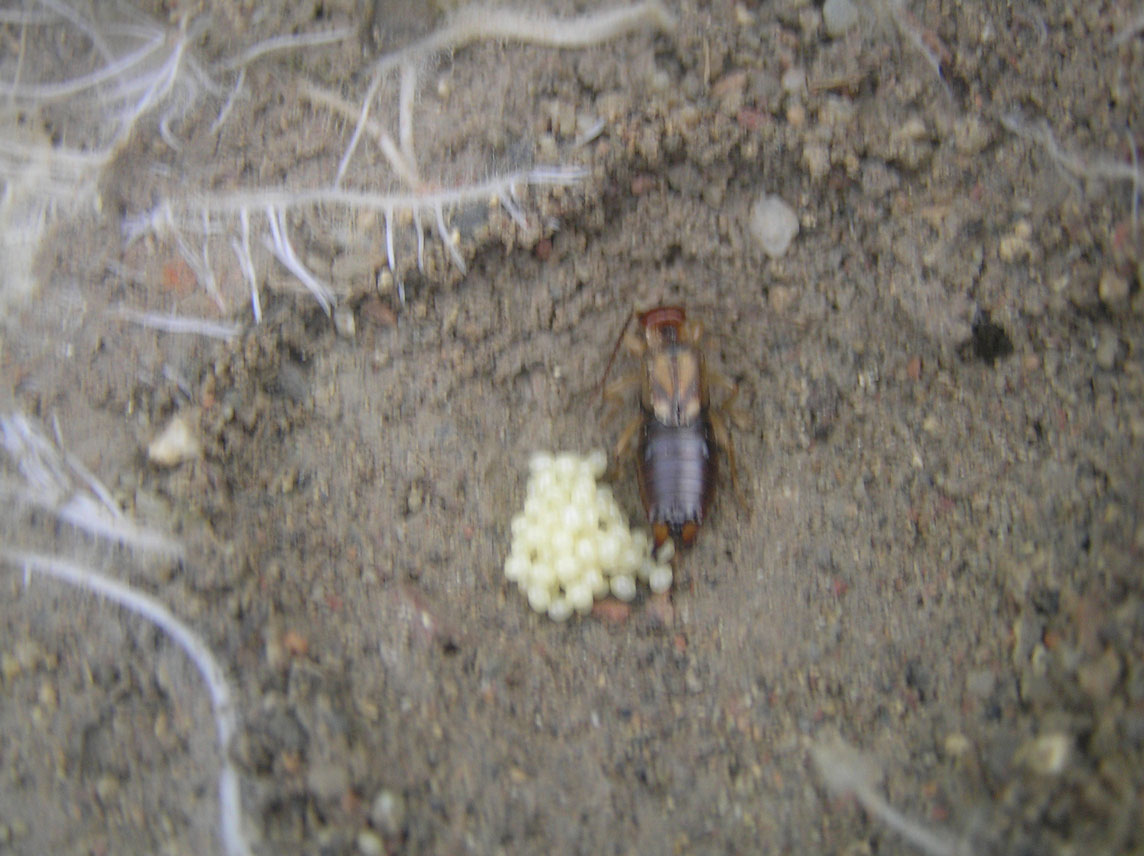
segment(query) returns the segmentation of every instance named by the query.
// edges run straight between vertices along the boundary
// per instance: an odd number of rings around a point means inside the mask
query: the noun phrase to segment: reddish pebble
[[[609,597],[595,602],[592,608],[592,614],[610,623],[618,624],[627,620],[631,610],[630,605],[614,598]]]
[[[641,174],[634,177],[631,182],[631,193],[635,196],[639,196],[653,189],[658,182],[654,176],[647,174]]]
[[[196,276],[184,259],[180,257],[175,257],[163,264],[161,272],[161,285],[163,290],[172,293],[180,298],[189,296],[195,290],[197,282]]]
[[[392,309],[375,296],[371,296],[362,302],[360,310],[361,316],[376,325],[382,327],[396,326],[396,315]]]
[[[669,591],[658,594],[653,594],[647,602],[646,611],[649,618],[663,626],[670,626],[674,624],[674,610]]]
[[[747,71],[739,70],[727,74],[713,84],[711,88],[711,93],[714,98],[719,99],[732,93],[741,92],[745,87],[747,80]]]
[[[291,630],[283,634],[282,643],[283,647],[293,656],[305,656],[308,652],[308,640],[297,631]]]
[[[745,130],[750,131],[755,131],[767,124],[770,115],[764,111],[750,108],[743,108],[738,111],[736,115],[736,120],[739,126]]]
[[[914,356],[907,362],[907,374],[910,380],[915,382],[920,380],[922,372],[922,360],[920,356]]]
[[[361,797],[351,788],[343,793],[340,802],[341,810],[347,815],[357,815],[361,807]]]

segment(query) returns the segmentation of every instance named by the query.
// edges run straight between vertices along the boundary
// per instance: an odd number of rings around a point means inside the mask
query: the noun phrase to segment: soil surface
[[[391,272],[381,211],[299,205],[283,218],[299,258],[335,292],[337,323],[263,247],[265,205],[250,208],[262,317],[257,325],[230,238],[240,235],[234,213],[212,215],[213,237],[195,233],[197,198],[238,189],[323,187],[332,182],[357,120],[318,102],[315,87],[360,108],[374,62],[444,27],[455,11],[395,3],[216,3],[143,8],[151,23],[206,22],[188,47],[219,88],[184,106],[161,134],[157,116],[140,124],[100,183],[101,213],[56,222],[37,262],[39,291],[6,311],[1,354],[4,412],[22,412],[102,482],[126,514],[181,541],[181,559],[131,552],[73,531],[47,511],[16,508],[2,527],[9,546],[60,555],[149,592],[203,637],[233,686],[239,730],[230,748],[255,853],[922,853],[851,796],[830,791],[811,750],[843,739],[871,764],[874,793],[937,837],[929,853],[1144,853],[1144,234],[1132,169],[1144,150],[1144,37],[1127,4],[949,2],[813,3],[671,3],[675,29],[646,25],[584,49],[485,39],[413,58],[416,192],[426,194],[541,164],[585,168],[573,186],[519,186],[523,227],[489,195],[441,212],[465,273],[450,256],[428,208],[420,224],[396,210]],[[143,618],[7,563],[0,579],[0,853],[191,853],[218,852],[218,751],[208,695],[181,650]],[[535,614],[501,571],[533,450],[611,448],[634,409],[606,419],[597,384],[630,311],[676,302],[705,325],[708,362],[739,385],[733,440],[744,504],[724,481],[695,546],[679,557],[670,600],[647,595],[558,624]],[[187,206],[186,242],[209,247],[214,298],[168,234],[126,241],[122,225],[165,198]],[[235,75],[219,64],[265,38],[341,27],[363,35],[251,61],[232,111],[215,127]],[[242,323],[230,341],[156,331],[111,314],[123,307]],[[782,255],[770,257],[751,227],[753,206],[769,194],[787,203],[800,229]],[[350,162],[344,183],[373,193],[409,191],[371,137]],[[192,427],[202,452],[167,469],[148,461],[147,445],[176,415]],[[383,78],[372,118],[397,137],[400,72]],[[643,514],[629,460],[614,485],[633,522]],[[564,18],[606,7],[561,1],[543,8]],[[56,49],[91,52],[75,37]]]

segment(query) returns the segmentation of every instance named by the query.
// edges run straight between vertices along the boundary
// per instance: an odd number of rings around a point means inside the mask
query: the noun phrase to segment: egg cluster
[[[537,453],[532,456],[524,510],[511,521],[512,547],[505,564],[505,577],[518,584],[533,609],[561,622],[574,612],[587,613],[595,600],[610,593],[627,602],[635,596],[637,577],[647,582],[652,591],[663,592],[671,587],[670,544],[654,559],[650,540],[645,532],[630,530],[609,486],[597,484],[606,469],[607,456],[598,449],[587,455]]]

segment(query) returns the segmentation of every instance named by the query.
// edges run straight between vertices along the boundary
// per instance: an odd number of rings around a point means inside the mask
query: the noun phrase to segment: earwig
[[[716,446],[727,451],[732,482],[739,493],[732,442],[723,417],[738,393],[732,381],[708,371],[701,345],[702,327],[698,321],[688,320],[682,306],[663,306],[629,316],[615,344],[601,383],[602,398],[618,402],[634,386],[640,387],[640,413],[629,422],[616,445],[615,456],[619,461],[635,443],[640,494],[652,530],[656,552],[669,538],[679,547],[691,547],[712,501],[717,475]],[[606,380],[621,344],[642,360],[640,369],[606,386]],[[731,390],[727,398],[715,410],[710,406],[709,382]],[[633,319],[638,319],[641,334],[627,335]]]

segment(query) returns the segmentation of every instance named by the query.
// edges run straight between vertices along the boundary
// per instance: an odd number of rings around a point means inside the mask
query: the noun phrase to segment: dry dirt
[[[107,316],[119,304],[205,316],[218,311],[163,242],[122,243],[119,218],[140,210],[162,180],[228,187],[330,178],[350,130],[297,95],[301,78],[360,97],[370,50],[389,50],[440,25],[437,11],[378,18],[377,43],[299,52],[251,67],[247,102],[212,136],[218,100],[181,119],[179,152],[142,127],[104,182],[102,216],[57,225],[39,262],[41,290],[6,316],[1,352],[5,410],[28,413],[110,488],[125,512],[182,540],[183,560],[152,559],[93,542],[42,514],[12,513],[2,537],[22,549],[55,550],[152,593],[205,638],[235,687],[240,729],[232,749],[256,853],[919,853],[850,797],[828,793],[810,749],[839,735],[877,765],[877,793],[961,853],[1144,853],[1144,294],[1144,238],[1131,181],[1095,175],[1102,162],[1129,170],[1144,142],[1144,42],[1125,3],[917,1],[906,10],[860,4],[858,25],[831,39],[816,2],[680,2],[672,34],[645,28],[583,51],[481,41],[433,59],[421,75],[415,113],[421,170],[437,184],[553,159],[591,170],[577,187],[528,191],[523,232],[494,207],[450,213],[469,271],[458,272],[427,225],[427,274],[417,273],[411,225],[398,235],[405,305],[374,281],[386,258],[377,219],[293,223],[296,245],[354,313],[356,332],[347,337],[279,265],[263,268],[263,322],[255,327],[234,258],[216,254],[229,308],[245,330],[229,343],[151,331]],[[200,676],[154,627],[120,608],[18,571],[5,566],[0,621],[0,853],[200,853],[217,851],[217,751]],[[534,614],[501,572],[531,450],[611,447],[625,420],[604,420],[595,393],[612,345],[629,311],[678,302],[707,326],[709,359],[739,384],[744,423],[734,433],[746,508],[724,486],[694,548],[680,558],[670,605],[648,601],[559,624]],[[357,3],[257,4],[220,0],[208,9],[146,9],[158,21],[211,14],[194,50],[207,63],[272,35],[361,22]],[[752,203],[774,193],[794,208],[802,228],[782,258],[768,259],[747,229]],[[145,445],[178,412],[203,438],[202,457],[168,471],[148,464]],[[642,514],[630,466],[616,488],[633,520]],[[599,137],[576,145],[591,120],[605,120]],[[1072,159],[1052,157],[1041,123]],[[557,3],[565,16],[600,4]]]

